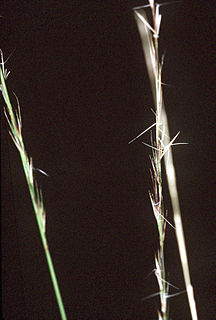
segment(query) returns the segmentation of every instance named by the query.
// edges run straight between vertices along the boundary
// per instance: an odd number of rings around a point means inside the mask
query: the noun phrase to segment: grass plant
[[[43,201],[42,192],[39,188],[36,181],[34,177],[34,171],[33,162],[32,158],[28,156],[25,147],[22,134],[22,123],[20,107],[18,99],[15,95],[18,107],[14,113],[14,109],[11,104],[7,88],[5,81],[10,73],[6,70],[2,51],[0,51],[1,55],[1,59],[0,74],[1,82],[0,89],[2,93],[4,100],[6,104],[5,115],[10,129],[9,132],[12,139],[15,145],[19,152],[27,183],[36,219],[47,262],[53,286],[62,320],[66,320],[67,319],[56,275],[54,267],[48,245],[46,234],[46,214]],[[43,173],[43,169],[39,171]]]
[[[159,247],[155,257],[155,267],[154,271],[158,282],[160,299],[160,307],[158,311],[158,320],[169,320],[169,311],[168,298],[177,294],[169,294],[169,287],[172,286],[167,280],[166,275],[166,267],[164,250],[165,244],[165,236],[167,224],[171,225],[175,230],[181,261],[189,304],[192,320],[198,319],[192,284],[191,283],[187,256],[182,223],[180,207],[178,196],[175,171],[173,160],[171,146],[178,144],[174,142],[180,133],[177,133],[174,138],[170,139],[169,135],[168,122],[163,99],[162,82],[162,70],[164,57],[160,58],[159,51],[159,35],[162,17],[159,11],[161,4],[157,4],[154,0],[149,0],[148,5],[140,7],[134,8],[134,12],[143,47],[148,72],[151,84],[155,106],[155,123],[141,133],[128,143],[132,143],[146,132],[154,128],[154,132],[151,138],[151,145],[144,143],[152,148],[152,154],[150,157],[152,169],[151,172],[153,187],[153,191],[149,193],[150,199],[158,230],[159,238]],[[33,160],[28,155],[25,148],[22,133],[22,122],[19,102],[17,98],[17,110],[15,111],[11,104],[6,84],[6,80],[9,74],[5,68],[5,63],[3,59],[3,53],[1,52],[1,58],[0,74],[1,82],[0,88],[6,105],[5,114],[9,127],[9,132],[14,143],[19,152],[25,175],[38,227],[46,258],[60,313],[62,320],[66,320],[67,318],[64,307],[46,237],[46,214],[43,201],[42,192],[39,188],[35,179],[34,174]],[[165,207],[163,194],[162,167],[162,160],[164,161],[169,191],[172,204],[174,219],[174,226],[168,221],[167,214]],[[146,7],[150,9],[152,14],[152,22],[149,22],[145,11]],[[152,297],[157,294],[153,294],[149,296]]]
[[[155,106],[155,123],[136,137],[130,143],[155,126],[154,137],[151,142],[152,153],[151,157],[153,189],[153,193],[149,193],[154,215],[157,223],[159,238],[159,249],[155,256],[155,274],[158,282],[160,298],[160,310],[158,310],[158,320],[169,320],[169,311],[167,299],[177,294],[169,295],[169,284],[166,279],[166,274],[164,250],[164,245],[166,226],[169,222],[167,219],[167,213],[165,209],[163,195],[162,166],[162,160],[164,159],[165,168],[169,191],[172,204],[177,242],[183,271],[187,295],[192,319],[197,320],[198,318],[194,296],[191,282],[182,222],[176,180],[175,168],[174,166],[171,147],[178,143],[173,143],[179,134],[178,132],[173,139],[170,139],[169,134],[168,122],[163,98],[162,85],[162,70],[164,57],[160,58],[159,51],[159,35],[162,16],[159,11],[162,4],[155,3],[155,0],[149,0],[148,5],[134,8],[134,12],[143,47],[147,68],[151,84]],[[150,8],[152,15],[152,23],[149,22],[145,12],[146,8]]]

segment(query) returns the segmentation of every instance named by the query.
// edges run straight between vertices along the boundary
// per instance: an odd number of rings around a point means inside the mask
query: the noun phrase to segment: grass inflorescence
[[[41,239],[46,257],[51,278],[57,301],[61,317],[62,320],[66,320],[67,319],[56,275],[51,256],[48,245],[46,234],[46,214],[43,201],[42,192],[39,188],[36,180],[34,176],[34,171],[33,162],[32,158],[28,156],[25,147],[22,134],[22,125],[21,112],[19,102],[17,97],[15,95],[17,102],[17,109],[15,112],[11,104],[5,80],[6,80],[10,72],[9,73],[5,67],[5,64],[2,51],[0,51],[1,57],[0,75],[1,81],[0,89],[2,93],[4,100],[6,104],[6,108],[4,111],[9,127],[10,128],[9,133],[14,143],[20,154],[21,160],[29,190],[32,203],[40,234]]]
[[[158,311],[158,320],[169,320],[169,313],[168,298],[179,293],[169,295],[169,286],[173,286],[166,280],[166,271],[164,249],[165,232],[167,223],[171,225],[167,218],[167,213],[165,209],[163,194],[162,167],[162,162],[164,158],[165,168],[169,191],[173,209],[175,229],[176,235],[181,261],[191,314],[193,320],[198,319],[192,285],[191,285],[189,269],[185,243],[179,202],[177,189],[175,169],[173,162],[172,152],[171,147],[180,143],[174,143],[179,134],[178,132],[172,140],[169,136],[168,122],[163,98],[162,85],[162,71],[164,56],[160,59],[159,50],[159,36],[162,16],[159,11],[162,4],[155,3],[155,0],[149,0],[148,5],[134,8],[134,12],[143,47],[147,68],[151,84],[155,106],[155,123],[136,137],[130,143],[155,126],[155,131],[150,145],[146,144],[152,148],[151,163],[152,168],[151,173],[153,185],[153,192],[150,192],[150,199],[154,215],[156,219],[159,236],[159,246],[158,251],[155,256],[155,273],[159,287],[160,303],[160,308]],[[144,9],[150,8],[152,15],[152,23],[149,22]],[[155,295],[155,294],[149,296],[151,297]]]
[[[180,294],[181,292],[170,294],[169,289],[171,286],[177,288],[167,281],[166,273],[165,252],[165,242],[166,228],[168,224],[175,230],[176,234],[188,298],[192,320],[198,319],[192,285],[191,285],[189,269],[185,243],[179,202],[171,147],[179,143],[174,143],[180,133],[177,133],[171,140],[169,135],[168,122],[163,97],[162,84],[162,70],[164,57],[161,58],[159,54],[159,36],[162,16],[159,11],[162,4],[155,3],[155,0],[149,0],[149,3],[145,6],[134,8],[134,12],[141,38],[148,72],[151,84],[155,106],[155,122],[149,127],[128,143],[132,143],[146,132],[154,129],[151,140],[151,144],[143,143],[152,148],[152,153],[150,157],[151,164],[152,190],[149,194],[154,216],[156,220],[159,238],[159,242],[158,249],[155,255],[155,267],[154,271],[158,284],[159,292],[148,297],[160,296],[160,306],[158,312],[158,320],[169,320],[169,311],[168,298]],[[6,105],[5,114],[9,127],[9,133],[15,145],[19,152],[29,190],[32,203],[50,273],[61,317],[62,320],[67,319],[54,268],[48,245],[46,234],[46,214],[43,201],[42,192],[38,186],[34,176],[33,160],[28,155],[25,148],[22,133],[22,123],[20,106],[17,96],[17,110],[15,111],[11,104],[7,89],[6,82],[9,72],[5,68],[5,64],[2,51],[0,51],[1,56],[0,75],[1,81],[0,88]],[[164,161],[165,168],[170,196],[172,204],[174,219],[174,226],[169,222],[165,207],[163,194],[162,161]],[[150,23],[145,12],[146,8],[150,9],[153,15]],[[40,169],[36,169],[43,173],[45,172]]]

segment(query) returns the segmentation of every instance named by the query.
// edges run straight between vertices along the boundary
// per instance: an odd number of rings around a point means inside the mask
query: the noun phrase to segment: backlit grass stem
[[[155,107],[156,122],[155,139],[151,145],[153,154],[151,158],[152,168],[153,189],[154,193],[150,195],[151,202],[157,223],[159,235],[159,249],[155,259],[156,268],[155,272],[158,282],[160,293],[161,306],[158,315],[159,320],[169,320],[167,301],[169,284],[166,280],[164,253],[164,243],[166,224],[167,220],[163,202],[163,189],[162,184],[161,161],[163,157],[164,159],[167,179],[172,205],[174,217],[176,235],[184,277],[191,315],[193,320],[198,320],[196,305],[193,293],[193,288],[191,284],[184,235],[177,189],[175,170],[173,160],[171,147],[178,134],[170,141],[169,135],[168,122],[163,99],[161,75],[162,72],[163,60],[160,62],[158,47],[159,31],[162,17],[158,10],[162,4],[158,4],[153,0],[149,0],[149,4],[141,7],[134,8],[134,12],[141,38],[148,72],[152,88]],[[151,26],[143,9],[149,6],[152,14],[153,27]],[[140,137],[141,134],[136,137]]]
[[[38,187],[37,183],[34,177],[33,170],[34,170],[32,158],[29,158],[25,149],[22,134],[22,122],[21,117],[20,106],[17,97],[18,110],[14,111],[11,104],[6,85],[5,80],[9,74],[4,67],[4,63],[2,51],[0,51],[2,60],[0,68],[0,72],[1,84],[0,89],[2,92],[3,97],[6,104],[6,110],[4,110],[9,126],[10,130],[9,132],[13,141],[19,152],[21,159],[28,187],[38,226],[41,239],[46,257],[51,278],[57,301],[61,317],[62,320],[66,320],[67,319],[62,299],[57,280],[52,260],[50,253],[46,236],[45,231],[46,215],[43,203],[42,192]]]

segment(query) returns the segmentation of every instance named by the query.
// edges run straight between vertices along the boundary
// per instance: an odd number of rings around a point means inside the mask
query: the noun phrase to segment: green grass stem
[[[36,181],[33,174],[33,163],[32,158],[29,158],[25,149],[22,134],[22,122],[21,117],[20,106],[17,98],[18,109],[14,114],[13,108],[11,104],[6,85],[5,81],[8,75],[7,71],[4,67],[3,55],[1,51],[2,60],[0,70],[1,85],[0,89],[1,89],[4,100],[6,104],[6,110],[4,110],[9,126],[10,130],[9,132],[13,141],[19,152],[27,183],[37,223],[47,262],[53,286],[62,320],[67,320],[67,318],[64,307],[58,283],[54,267],[49,249],[45,231],[46,215],[43,203],[42,193],[39,189]]]

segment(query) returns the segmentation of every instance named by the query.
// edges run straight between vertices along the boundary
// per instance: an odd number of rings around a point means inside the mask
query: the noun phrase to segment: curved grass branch
[[[0,74],[1,82],[0,89],[2,92],[3,97],[6,104],[6,108],[4,111],[10,130],[9,132],[13,141],[19,152],[21,159],[32,203],[35,214],[36,219],[47,262],[53,286],[62,320],[66,320],[67,319],[64,307],[55,272],[52,260],[49,249],[45,231],[46,217],[46,213],[44,207],[42,195],[42,191],[38,187],[36,180],[34,178],[33,169],[34,171],[32,158],[29,158],[25,149],[22,134],[22,122],[21,117],[20,106],[17,97],[18,110],[14,112],[13,108],[11,104],[6,85],[5,81],[9,73],[7,71],[4,67],[4,63],[2,51],[0,51],[2,60],[0,68]]]

